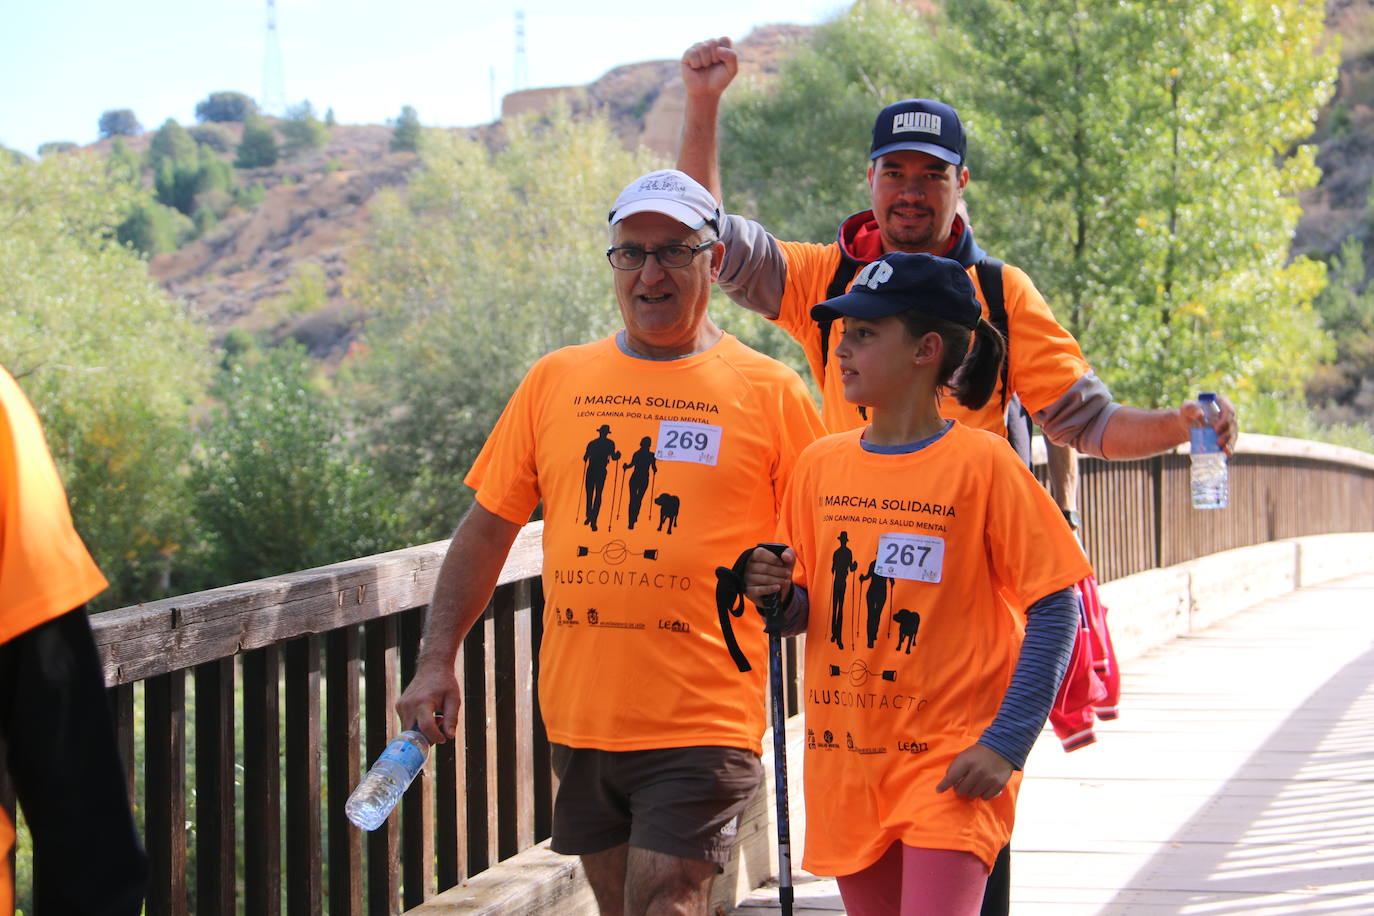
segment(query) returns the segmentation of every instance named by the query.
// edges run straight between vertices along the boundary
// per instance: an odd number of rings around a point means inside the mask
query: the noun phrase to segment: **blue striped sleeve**
[[[1073,588],[1067,588],[1041,598],[1028,608],[1024,639],[1009,687],[995,718],[977,742],[987,746],[1009,761],[1017,769],[1021,769],[1046,721],[1071,658],[1081,615],[1079,604]]]

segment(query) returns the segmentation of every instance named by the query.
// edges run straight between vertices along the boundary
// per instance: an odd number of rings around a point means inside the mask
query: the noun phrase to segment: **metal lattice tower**
[[[528,88],[528,76],[527,59],[525,45],[525,14],[523,10],[515,10],[515,51],[512,86],[512,91],[518,91]]]
[[[267,13],[263,71],[263,85],[260,103],[262,111],[266,114],[282,117],[286,112],[286,102],[282,56],[277,28],[275,0],[267,0]]]

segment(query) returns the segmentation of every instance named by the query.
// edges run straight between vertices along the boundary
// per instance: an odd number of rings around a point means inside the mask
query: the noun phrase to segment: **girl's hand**
[[[792,579],[792,572],[796,562],[796,554],[789,546],[779,558],[766,548],[759,547],[754,550],[746,566],[744,577],[746,588],[746,594],[756,605],[761,606],[765,596],[774,594],[779,596],[779,600],[785,602],[788,596]]]
[[[944,778],[936,787],[937,793],[953,788],[959,796],[970,799],[977,798],[990,800],[1000,795],[1014,770],[1011,763],[990,748],[980,744],[974,744],[959,754],[951,763]]]

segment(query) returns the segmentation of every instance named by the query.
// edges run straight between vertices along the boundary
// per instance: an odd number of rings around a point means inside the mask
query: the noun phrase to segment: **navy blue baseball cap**
[[[830,321],[840,317],[875,319],[913,310],[954,323],[971,330],[976,328],[982,312],[971,281],[964,267],[956,261],[924,253],[891,252],[865,266],[856,277],[849,291],[812,307],[811,316],[816,321]]]
[[[958,114],[950,105],[928,99],[906,99],[892,104],[883,109],[874,123],[870,160],[875,159],[887,153],[900,150],[913,150],[923,152],[955,165],[963,165],[966,157],[966,136]]]

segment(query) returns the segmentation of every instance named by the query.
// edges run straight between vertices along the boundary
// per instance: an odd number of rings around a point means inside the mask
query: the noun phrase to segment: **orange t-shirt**
[[[972,800],[934,791],[955,756],[976,742],[997,713],[1018,658],[1027,606],[1089,574],[1089,564],[1052,500],[1001,437],[955,423],[941,438],[913,454],[887,455],[864,452],[858,430],[827,436],[803,452],[780,516],[779,539],[796,550],[795,581],[808,589],[810,602],[805,670],[807,832],[804,866],[817,875],[851,875],[876,861],[895,839],[916,847],[967,850],[990,864],[1010,837],[1019,772],[996,800]]]
[[[0,367],[0,643],[76,608],[104,589],[107,584],[73,526],[63,485],[46,445],[38,417],[11,374]]]
[[[1024,271],[1008,264],[1002,267],[1005,309],[1012,344],[1008,357],[1008,384],[1032,414],[1052,405],[1091,369],[1075,339],[1057,322],[1047,304]],[[776,322],[800,343],[822,394],[822,415],[828,431],[838,432],[867,425],[857,406],[847,401],[833,352],[840,339],[840,321],[832,329],[828,343],[832,351],[827,365],[822,369],[820,328],[810,314],[811,307],[827,299],[826,292],[841,258],[838,243],[777,242],[786,260],[786,281]],[[979,410],[969,410],[948,396],[941,401],[941,414],[971,427],[983,429],[1005,436],[1005,419],[999,385],[998,392]],[[983,309],[983,318],[989,317],[975,267],[967,269]]]
[[[738,672],[724,643],[715,604],[715,567],[730,564],[746,546],[771,538],[785,485],[798,454],[824,430],[804,384],[794,371],[726,336],[704,352],[677,360],[651,361],[625,355],[611,338],[560,350],[538,360],[518,387],[466,479],[481,506],[510,522],[523,523],[543,500],[544,628],[538,689],[549,739],[566,745],[617,751],[718,744],[760,751],[766,645],[759,617],[731,618],[742,649],[755,664],[748,675]]]

